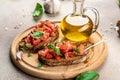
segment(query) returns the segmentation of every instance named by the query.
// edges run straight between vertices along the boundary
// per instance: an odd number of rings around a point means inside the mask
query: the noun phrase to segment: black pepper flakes
[[[117,31],[119,35],[120,38],[120,20],[119,20],[116,25],[119,29],[118,31],[117,29]]]

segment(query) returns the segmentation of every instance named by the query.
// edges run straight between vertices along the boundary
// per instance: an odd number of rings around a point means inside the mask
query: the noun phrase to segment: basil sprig
[[[73,53],[78,54],[79,48],[77,47],[73,52]]]
[[[41,38],[44,34],[44,32],[40,31],[40,33],[37,29],[36,32],[35,31],[32,35],[33,38]]]
[[[83,73],[77,76],[76,79],[77,80],[95,80],[98,76],[99,78],[99,74],[95,71],[90,71]]]
[[[40,3],[36,3],[36,6],[34,10],[33,15],[34,19],[37,20],[41,17],[43,13],[43,9],[41,4]]]
[[[60,51],[59,48],[55,47],[53,44],[49,44],[48,47],[50,49],[54,50],[57,55],[60,55]]]

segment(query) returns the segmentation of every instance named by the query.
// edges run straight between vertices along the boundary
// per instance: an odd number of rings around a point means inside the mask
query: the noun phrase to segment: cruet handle
[[[97,30],[99,23],[99,18],[100,20],[99,15],[99,11],[98,13],[97,9],[89,7],[87,7],[83,9],[83,13],[85,14],[85,12],[89,10],[93,12],[95,16],[94,24],[93,27],[92,32],[95,32]]]

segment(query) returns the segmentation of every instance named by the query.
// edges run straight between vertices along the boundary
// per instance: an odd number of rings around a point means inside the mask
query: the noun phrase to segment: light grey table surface
[[[0,0],[0,80],[40,80],[40,79],[30,76],[26,74],[20,70],[15,67],[14,66],[11,61],[10,58],[9,53],[10,55],[10,46],[15,36],[22,31],[37,23],[39,23],[33,20],[32,13],[34,9],[36,2],[41,2],[39,3],[43,4],[43,0]],[[98,71],[100,75],[99,80],[120,80],[120,39],[118,36],[117,32],[110,30],[110,24],[112,23],[115,25],[118,19],[119,21],[120,17],[120,10],[117,3],[117,0],[86,0],[85,5],[85,6],[90,7],[94,7],[99,11],[100,15],[100,24],[98,30],[101,34],[103,34],[107,41],[109,49],[108,51],[108,55],[105,61],[97,70]],[[58,15],[55,17],[51,17],[46,14],[45,13],[41,19],[42,20],[47,20],[45,19],[54,20],[60,20],[66,15],[72,12],[72,4],[71,0],[63,0],[65,1],[61,1],[61,9],[59,15]],[[15,26],[19,26],[19,29],[14,29]],[[6,32],[5,28],[9,28],[8,29]]]

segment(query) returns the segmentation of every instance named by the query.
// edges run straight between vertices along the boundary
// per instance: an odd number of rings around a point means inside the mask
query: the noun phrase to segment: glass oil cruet
[[[83,8],[84,4],[84,1],[86,0],[73,0],[74,7],[74,11],[73,13],[66,16],[65,16],[61,22],[61,30],[64,36],[68,39],[72,41],[78,41],[82,42],[88,40],[91,34],[96,31],[97,28],[99,23],[99,15],[98,11],[94,8],[89,7],[87,8]],[[94,23],[93,23],[92,19],[85,14],[86,10],[87,11],[90,10],[94,13],[95,16]]]

